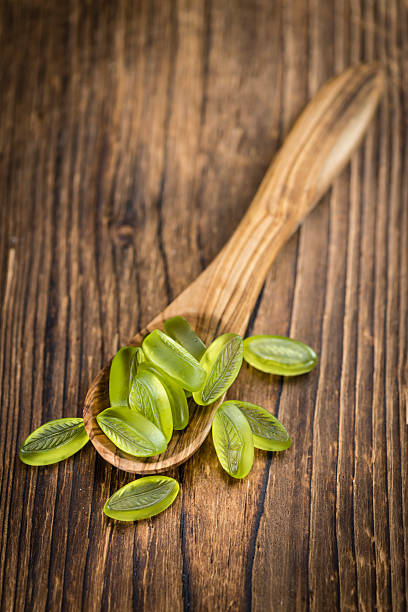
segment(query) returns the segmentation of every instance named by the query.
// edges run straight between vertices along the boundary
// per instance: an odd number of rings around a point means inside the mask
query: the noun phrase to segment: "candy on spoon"
[[[199,361],[206,350],[206,345],[191,327],[185,318],[180,316],[176,316],[168,319],[163,324],[165,332],[174,340],[180,344]]]
[[[175,430],[182,430],[187,426],[189,419],[189,410],[185,392],[179,385],[166,376],[150,362],[145,362],[139,367],[139,372],[143,372],[144,370],[152,372],[159,380],[162,384],[167,394],[170,405],[173,418],[173,426]]]
[[[198,361],[185,349],[177,342],[157,328],[144,338],[142,345],[143,350],[148,360],[152,362],[167,376],[173,380],[182,387],[190,391],[198,391],[202,386],[206,377],[206,373]]]
[[[139,367],[138,371],[132,382],[129,397],[129,404],[130,408],[139,412],[148,419],[163,432],[166,442],[169,442],[173,432],[173,421],[171,407],[166,390],[158,377],[151,371]]]

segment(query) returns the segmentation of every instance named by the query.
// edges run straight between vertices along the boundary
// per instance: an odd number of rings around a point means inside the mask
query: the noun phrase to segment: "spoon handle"
[[[252,310],[269,268],[280,249],[319,200],[348,160],[360,142],[376,110],[384,85],[383,73],[378,64],[361,64],[350,68],[327,83],[309,103],[295,124],[268,170],[249,209],[232,237],[215,259],[195,282],[200,290],[200,304],[193,307],[205,316],[209,311],[217,323],[217,331],[232,330],[244,333]]]

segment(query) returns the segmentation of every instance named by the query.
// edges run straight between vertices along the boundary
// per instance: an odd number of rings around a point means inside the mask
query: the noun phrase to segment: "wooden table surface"
[[[408,186],[408,5],[402,0],[264,0],[90,1],[4,0],[1,5],[0,210],[0,351],[1,411],[0,598],[2,610],[204,610],[404,610],[408,585],[407,406]],[[251,319],[248,334],[276,333],[304,340],[320,354],[320,366],[310,374],[290,381],[262,374],[245,366],[229,395],[269,407],[287,427],[294,440],[291,450],[280,454],[257,452],[252,473],[243,481],[233,481],[220,470],[210,438],[188,463],[168,474],[180,480],[181,494],[168,512],[138,524],[113,522],[102,514],[106,497],[133,478],[104,462],[89,444],[81,453],[58,465],[33,469],[19,462],[18,449],[27,434],[46,420],[80,414],[87,387],[106,359],[199,274],[234,231],[269,163],[300,111],[323,82],[352,63],[378,59],[387,67],[388,89],[364,144],[320,204],[284,248],[270,272]]]

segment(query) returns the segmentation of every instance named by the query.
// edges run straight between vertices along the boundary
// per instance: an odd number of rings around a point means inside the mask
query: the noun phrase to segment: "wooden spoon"
[[[206,343],[211,342],[216,335],[229,331],[244,334],[253,308],[267,273],[279,250],[318,201],[346,163],[361,140],[376,110],[384,85],[383,72],[377,64],[362,64],[350,68],[326,84],[310,102],[296,123],[267,172],[249,209],[234,234],[215,259],[199,277],[141,331],[131,339],[130,344],[138,345],[148,332],[161,325],[165,319],[175,315],[183,315]],[[190,423],[184,431],[175,431],[166,451],[160,456],[142,460],[131,456],[117,449],[97,426],[96,415],[109,406],[108,388],[110,363],[109,361],[94,380],[86,396],[84,408],[84,423],[92,443],[104,459],[123,470],[143,474],[159,473],[185,462],[202,444],[209,432],[215,410],[221,401],[207,407],[198,407],[190,400]]]

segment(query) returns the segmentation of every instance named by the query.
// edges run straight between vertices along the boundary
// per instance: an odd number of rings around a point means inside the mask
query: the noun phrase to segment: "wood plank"
[[[274,0],[138,2],[55,3],[6,0],[0,7],[1,70],[0,151],[0,400],[0,608],[6,610],[179,610],[406,609],[408,576],[407,435],[408,156],[407,5],[399,0]],[[272,408],[294,438],[291,450],[280,454],[256,453],[253,471],[243,482],[232,482],[219,467],[210,438],[189,462],[169,474],[181,481],[181,495],[167,513],[138,524],[122,524],[106,519],[101,511],[108,496],[133,478],[103,462],[91,446],[61,464],[39,469],[20,464],[17,450],[30,431],[48,419],[79,414],[90,381],[108,357],[198,275],[229,238],[246,209],[269,162],[304,105],[324,81],[351,64],[378,58],[387,68],[388,90],[367,140],[326,197],[282,251],[268,277],[248,327],[248,333],[276,332],[304,339],[320,353],[320,364],[314,372],[289,382],[245,367],[230,394]]]

